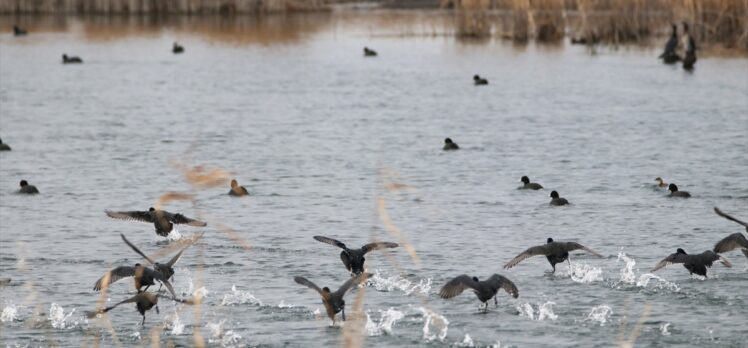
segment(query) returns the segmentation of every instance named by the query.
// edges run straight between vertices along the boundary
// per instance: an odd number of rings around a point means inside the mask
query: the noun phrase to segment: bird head
[[[678,254],[682,254],[686,255],[687,254],[682,248],[678,248],[676,252]]]
[[[547,238],[547,243],[551,243],[555,241],[551,238]]]
[[[528,177],[526,176],[522,176],[521,178],[521,182],[525,183],[523,184],[528,184],[530,181]]]
[[[550,197],[556,199],[554,198],[559,198],[559,193],[558,195],[557,190],[556,192],[555,190],[551,192]]]
[[[21,180],[20,182],[20,186],[23,187],[28,186],[28,182],[25,180]]]
[[[478,282],[479,280],[479,278],[477,277],[472,277],[473,281]]]
[[[676,192],[678,191],[678,189],[677,185],[676,185],[672,183],[671,183],[668,188],[669,191]]]
[[[330,289],[327,287],[323,287],[323,292],[328,293],[330,293]]]

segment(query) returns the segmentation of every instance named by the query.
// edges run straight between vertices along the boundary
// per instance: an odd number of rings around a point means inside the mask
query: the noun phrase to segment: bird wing
[[[105,210],[106,215],[112,218],[124,220],[133,220],[137,221],[153,223],[154,220],[151,214],[147,211],[123,211],[117,212],[113,211]]]
[[[714,261],[719,261],[725,266],[729,268],[733,266],[727,259],[720,255],[710,250],[706,250],[701,254],[695,256],[701,259],[699,260],[710,267]]]
[[[361,249],[364,253],[365,254],[369,252],[369,251],[382,249],[389,248],[395,248],[399,246],[397,243],[389,242],[375,242],[364,245]]]
[[[566,242],[564,246],[565,250],[568,252],[576,250],[580,250],[580,249],[588,252],[598,257],[602,258],[603,256],[600,254],[578,243],[574,242]]]
[[[314,236],[313,238],[318,241],[332,245],[343,249],[347,249],[346,245],[343,243],[337,240],[330,238],[322,236]]]
[[[302,285],[306,286],[318,292],[321,296],[325,297],[325,295],[323,291],[314,283],[305,278],[300,276],[296,276],[295,278],[294,276],[294,281],[299,284]]]
[[[671,36],[669,40],[667,42],[665,48],[665,52],[664,54],[670,53],[675,51],[677,47],[678,42],[677,41],[677,37],[675,36]]]
[[[370,273],[362,273],[355,277],[353,277],[348,280],[342,285],[340,287],[335,293],[340,295],[342,297],[347,291],[353,287],[358,285],[369,278],[374,275]]]
[[[493,289],[497,289],[502,288],[508,293],[516,299],[519,295],[518,289],[512,281],[505,277],[498,274],[494,274],[487,280],[489,284]]]
[[[724,238],[714,245],[714,252],[719,253],[727,252],[732,250],[740,248],[744,249],[748,249],[748,240],[743,234],[738,232],[739,233],[734,233]]]
[[[716,214],[729,220],[737,223],[748,228],[748,223],[744,222],[733,217],[721,211],[719,208],[715,207],[714,206],[714,210]]]
[[[173,287],[169,281],[165,279],[162,279],[160,280],[171,294],[172,295],[172,299],[177,299],[177,297],[173,288]]]
[[[133,250],[144,258],[153,265],[156,263],[145,254],[141,251],[140,251],[138,247],[131,243],[124,235],[125,234],[120,234],[124,242],[133,249]]]
[[[508,269],[515,266],[522,261],[530,257],[540,255],[545,255],[546,251],[546,246],[542,245],[540,246],[536,246],[529,248],[518,255],[506,264],[505,263],[504,268]]]
[[[685,263],[688,259],[689,255],[678,253],[673,253],[656,264],[654,268],[649,272],[654,272],[666,266],[676,263]]]
[[[439,296],[444,299],[452,298],[460,294],[467,288],[477,289],[478,283],[469,276],[464,274],[454,278],[446,283],[441,289],[439,293]]]
[[[164,211],[166,218],[170,221],[175,224],[186,224],[190,226],[203,227],[207,226],[207,223],[187,217],[179,213],[175,214]]]
[[[128,266],[120,266],[109,271],[104,274],[95,284],[93,289],[97,291],[107,287],[111,284],[123,278],[130,277],[135,275],[135,268]]]

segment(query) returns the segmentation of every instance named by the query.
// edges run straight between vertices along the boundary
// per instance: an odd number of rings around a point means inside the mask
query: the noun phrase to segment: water
[[[658,63],[659,46],[590,50],[575,46],[516,46],[503,41],[461,42],[447,35],[449,20],[437,12],[369,12],[247,19],[223,24],[217,19],[185,19],[164,23],[130,20],[22,18],[33,34],[23,38],[0,35],[0,137],[14,149],[0,154],[0,277],[12,277],[11,285],[0,288],[2,345],[39,346],[94,344],[150,345],[152,341],[192,346],[197,338],[212,346],[325,346],[342,344],[345,332],[358,328],[370,346],[610,346],[628,340],[641,319],[636,343],[642,346],[742,346],[746,345],[748,262],[738,251],[726,255],[735,267],[713,266],[707,279],[692,277],[679,265],[648,274],[656,262],[679,248],[700,253],[740,226],[714,215],[712,206],[748,220],[748,59],[701,57],[693,74]],[[149,311],[145,326],[132,304],[116,309],[107,318],[85,319],[84,312],[96,308],[99,296],[91,287],[107,268],[141,261],[119,238],[121,232],[149,254],[170,242],[155,235],[152,225],[108,219],[103,210],[145,210],[168,191],[193,192],[196,201],[169,201],[163,208],[208,220],[208,228],[177,227],[182,237],[205,231],[205,237],[178,262],[174,285],[180,296],[202,293],[202,306],[176,305],[162,299],[159,313]],[[331,327],[316,293],[292,282],[297,274],[334,289],[348,279],[335,248],[312,240],[313,235],[328,235],[356,247],[376,238],[410,246],[367,255],[366,267],[376,274],[364,294],[362,314],[354,310],[358,289],[347,296],[347,323]],[[468,292],[448,301],[436,296],[444,282],[463,273],[485,278],[498,272],[519,286],[518,300],[500,292],[498,307],[482,315],[477,299]],[[544,243],[547,238],[579,241],[606,256],[603,260],[578,252],[552,276],[543,257],[530,258],[509,271],[501,266],[527,247]],[[196,189],[187,182],[174,163],[228,171],[253,194],[240,200],[227,196],[228,186]],[[694,194],[689,200],[670,199],[652,186],[657,175]],[[114,284],[104,299],[109,306],[134,294],[130,280]],[[37,185],[42,194],[32,197],[13,194],[21,178]],[[516,190],[523,174],[547,188],[532,193]],[[567,207],[548,207],[551,188],[574,203]],[[62,66],[60,54],[81,55],[84,65]],[[447,135],[463,148],[447,154],[439,148]],[[474,88],[470,77],[476,73],[488,78],[491,85]],[[175,57],[169,49],[176,39],[186,47],[186,53]],[[379,58],[363,59],[362,46],[378,49]],[[2,28],[9,28],[15,19],[2,17]]]

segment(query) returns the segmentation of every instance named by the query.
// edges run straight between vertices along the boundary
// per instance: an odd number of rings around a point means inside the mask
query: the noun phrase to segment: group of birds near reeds
[[[123,304],[134,303],[145,324],[145,313],[155,307],[158,313],[158,299],[163,298],[191,305],[195,300],[178,298],[170,281],[174,276],[174,266],[186,250],[202,238],[203,234],[177,241],[178,251],[167,263],[155,262],[121,234],[123,242],[150,264],[140,264],[118,266],[108,271],[95,282],[93,289],[99,291],[106,289],[113,283],[125,278],[132,278],[137,294],[113,305],[88,312],[89,316],[95,316],[109,311]],[[340,248],[340,259],[351,276],[334,292],[328,287],[321,287],[304,277],[296,276],[294,282],[314,290],[320,295],[328,316],[334,324],[336,315],[342,312],[341,318],[345,321],[345,293],[365,282],[372,275],[364,269],[365,255],[372,251],[397,248],[399,244],[390,242],[373,242],[353,249],[338,240],[324,236],[313,236],[314,240]],[[682,264],[690,273],[706,277],[708,268],[718,261],[731,268],[730,261],[719,255],[739,248],[748,259],[748,240],[741,232],[730,235],[716,243],[713,249],[697,254],[688,254],[680,248],[656,264],[652,272],[672,264]],[[487,311],[490,299],[498,306],[497,292],[502,289],[516,299],[519,295],[518,287],[513,281],[499,274],[494,274],[482,281],[477,277],[463,274],[448,281],[439,291],[439,296],[444,299],[453,298],[468,289],[472,290]],[[152,223],[158,236],[167,236],[173,231],[175,223],[204,228],[208,223],[182,215],[151,207],[145,211],[104,211],[109,218]],[[577,242],[561,242],[548,238],[545,244],[530,247],[506,263],[503,268],[508,269],[516,266],[524,260],[534,256],[545,256],[555,273],[557,264],[569,261],[570,252],[581,250],[597,257],[603,257],[601,254]],[[696,59],[694,39],[689,36],[685,57],[681,57],[675,52],[678,45],[677,27],[673,24],[673,32],[661,57],[667,64],[682,61],[686,69],[691,69]],[[670,190],[669,197],[680,198],[692,197],[688,192],[679,190],[676,184],[668,184],[658,176],[656,187]],[[236,197],[249,196],[249,191],[232,179],[228,195]],[[541,184],[530,181],[529,177],[523,176],[519,181],[523,184],[517,189],[530,190],[545,189]],[[550,192],[550,206],[563,206],[571,204],[566,198],[560,197],[556,190]],[[39,194],[39,190],[25,180],[21,180],[18,194]],[[447,137],[442,148],[445,152],[459,150],[459,145]],[[748,224],[724,213],[715,207],[715,213],[741,225],[748,231]],[[82,63],[82,58],[63,55],[63,63]],[[488,85],[488,80],[476,74],[473,78],[475,85]],[[364,57],[376,57],[378,52],[364,46]],[[175,54],[184,52],[184,48],[175,42],[172,49]],[[27,34],[26,30],[14,26],[14,34],[18,36]],[[0,151],[8,151],[12,149],[0,140]],[[153,293],[147,290],[159,282],[159,289]],[[168,295],[161,294],[161,287],[166,287]],[[688,26],[684,22],[684,33],[688,36]]]
[[[659,57],[666,64],[675,64],[681,61],[683,68],[689,71],[693,70],[697,59],[696,54],[696,46],[694,38],[689,32],[689,24],[683,21],[683,34],[680,41],[678,37],[678,28],[677,24],[672,24],[672,30],[671,35],[665,45],[664,51]],[[684,48],[683,54],[679,54],[678,49],[682,39]]]

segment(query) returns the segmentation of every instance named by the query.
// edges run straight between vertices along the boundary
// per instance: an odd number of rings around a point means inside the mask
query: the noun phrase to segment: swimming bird
[[[249,195],[249,193],[245,187],[241,186],[239,186],[237,181],[234,179],[232,179],[231,184],[231,188],[228,194],[232,196],[242,196]]]
[[[696,254],[688,255],[683,249],[678,248],[676,252],[670,255],[659,262],[655,266],[650,272],[654,272],[666,266],[677,263],[682,263],[685,268],[689,270],[690,274],[696,274],[707,277],[707,267],[711,267],[714,261],[719,261],[728,268],[732,266],[727,259],[710,250],[705,251],[700,254]]]
[[[294,281],[299,284],[303,285],[316,291],[320,294],[328,316],[332,321],[333,326],[335,323],[335,315],[340,312],[342,312],[342,320],[345,321],[345,302],[343,298],[347,291],[354,286],[366,281],[373,274],[367,273],[363,273],[346,281],[337,291],[333,292],[327,287],[320,289],[317,285],[303,277],[300,276],[294,277]]]
[[[193,240],[184,247],[168,262],[164,264],[155,262],[141,251],[122,234],[120,234],[123,241],[132,249],[148,261],[153,267],[153,269],[145,267],[138,263],[134,267],[122,266],[116,268],[104,274],[94,285],[94,290],[99,291],[102,287],[106,287],[119,280],[128,277],[133,277],[136,290],[140,292],[142,287],[145,286],[145,291],[158,280],[162,285],[166,286],[167,290],[172,294],[172,297],[177,298],[169,279],[173,278],[174,272],[173,266],[180,258],[184,251],[197,241],[201,236]]]
[[[23,36],[28,34],[28,32],[24,29],[21,28],[16,25],[13,26],[14,34],[16,36]]]
[[[459,148],[459,146],[450,139],[452,138],[445,138],[444,143],[443,150],[447,151],[452,150],[458,150]]]
[[[158,302],[159,297],[165,297],[156,293],[148,292],[140,292],[132,297],[107,308],[93,312],[86,312],[88,319],[95,317],[98,313],[105,313],[123,304],[132,303],[136,303],[136,307],[138,311],[143,317],[142,325],[144,325],[146,312],[155,307],[157,315],[159,313]],[[173,298],[172,300],[182,303],[192,304],[189,301]]]
[[[185,51],[184,47],[180,45],[176,42],[174,42],[173,45],[172,52],[175,54],[183,53]]]
[[[658,58],[663,59],[663,62],[667,64],[672,64],[677,62],[681,60],[681,58],[676,51],[678,44],[677,32],[677,28],[676,24],[672,24],[672,33],[670,39],[666,43],[664,51]]]
[[[465,289],[470,288],[484,305],[486,313],[488,309],[488,301],[493,298],[496,306],[498,306],[498,301],[496,296],[499,289],[503,289],[509,294],[515,298],[519,296],[518,290],[515,284],[509,279],[498,274],[494,274],[487,280],[481,281],[476,277],[472,277],[464,274],[454,278],[445,284],[439,292],[439,296],[444,299],[452,298],[462,293]]]
[[[81,58],[76,56],[70,57],[65,54],[62,55],[63,63],[64,64],[72,64],[83,63],[82,59]]]
[[[1,138],[0,141],[0,151],[11,151],[11,147],[8,145],[2,142]]]
[[[364,50],[364,56],[369,57],[373,57],[378,55],[376,51],[372,49],[367,48],[369,47],[364,47],[363,52]]]
[[[717,253],[725,253],[737,249],[741,249],[742,253],[748,258],[748,240],[742,233],[738,232],[730,235],[724,238],[715,244],[713,251]],[[723,212],[715,207],[714,210],[717,214],[727,219],[738,223],[746,228],[746,232],[748,232],[748,224],[733,217]]]
[[[576,250],[583,250],[596,256],[602,258],[603,256],[596,252],[576,242],[556,242],[551,238],[546,239],[548,244],[531,247],[521,253],[503,266],[506,269],[512,268],[522,261],[533,256],[544,255],[553,268],[553,273],[555,273],[555,265],[569,259],[569,252]]]
[[[555,190],[551,192],[550,196],[552,199],[549,204],[552,205],[556,206],[560,206],[569,204],[568,200],[562,197],[559,197],[559,194]]]
[[[134,220],[144,222],[153,223],[157,234],[161,236],[167,236],[173,229],[173,224],[185,224],[196,227],[203,227],[207,226],[207,223],[187,217],[179,213],[175,214],[167,211],[157,209],[150,207],[148,211],[122,211],[118,212],[106,210],[105,213],[112,218],[126,220]]]
[[[658,182],[657,186],[660,188],[663,188],[668,187],[668,184],[664,182],[664,180],[660,177],[658,177],[654,179]]]
[[[527,176],[522,176],[521,179],[522,184],[523,182],[523,186],[519,188],[521,189],[525,189],[538,190],[543,188],[543,186],[537,183],[532,183]]]
[[[19,184],[20,186],[18,193],[25,194],[38,194],[39,192],[37,188],[33,185],[27,184],[29,183],[25,180],[21,180]]]
[[[477,74],[473,76],[474,84],[477,85],[488,85],[488,80],[484,78],[482,78],[478,75]]]
[[[340,258],[348,271],[352,272],[352,276],[358,275],[364,272],[364,264],[365,260],[364,255],[373,250],[378,250],[388,248],[394,248],[400,246],[396,243],[388,242],[374,242],[366,244],[359,249],[349,249],[346,245],[339,241],[334,239],[322,236],[314,236],[313,238],[318,241],[339,247],[344,250],[340,254]]]
[[[679,191],[678,186],[672,183],[668,186],[669,191],[671,191],[670,196],[671,197],[678,197],[687,198],[691,197],[690,193],[686,191]]]
[[[697,60],[696,53],[695,55],[696,49],[696,45],[692,35],[691,37],[689,30],[689,26],[685,21],[683,24],[684,28],[684,32],[687,38],[687,43],[686,47],[685,56],[683,60],[683,68],[687,70],[693,70],[695,64]]]

